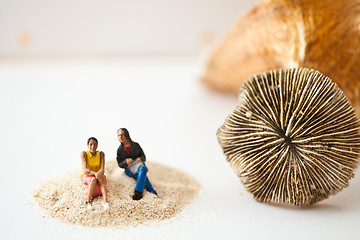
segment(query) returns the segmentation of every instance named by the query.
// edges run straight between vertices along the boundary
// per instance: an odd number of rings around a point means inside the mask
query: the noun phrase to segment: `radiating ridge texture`
[[[356,114],[344,93],[327,77],[317,71],[301,68],[297,69],[280,70],[268,72],[254,76],[244,83],[240,91],[239,102],[236,108],[227,118],[217,132],[218,140],[228,160],[237,173],[247,189],[252,193],[257,200],[264,202],[287,203],[299,206],[310,205],[340,191],[349,184],[350,179],[359,162],[360,140],[359,128],[360,124]]]

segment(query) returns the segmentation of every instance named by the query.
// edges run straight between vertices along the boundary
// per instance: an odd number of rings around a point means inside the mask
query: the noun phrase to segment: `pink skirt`
[[[89,192],[89,188],[90,184],[88,183],[90,183],[92,178],[95,178],[95,176],[87,175],[86,174],[83,178],[84,183],[87,185],[87,186]],[[101,191],[100,185],[98,183],[95,189],[93,194],[93,198],[100,196],[102,196],[103,195]],[[107,184],[107,180],[105,174],[104,177],[105,181]]]

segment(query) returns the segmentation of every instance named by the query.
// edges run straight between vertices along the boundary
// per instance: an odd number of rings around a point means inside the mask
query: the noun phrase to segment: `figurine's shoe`
[[[89,210],[93,210],[93,207],[91,203],[86,203],[87,209]]]
[[[143,197],[143,193],[138,191],[135,191],[135,192],[132,198],[134,199],[132,200],[139,200]]]
[[[109,209],[109,202],[108,204],[107,202],[103,204],[104,211],[108,211]]]

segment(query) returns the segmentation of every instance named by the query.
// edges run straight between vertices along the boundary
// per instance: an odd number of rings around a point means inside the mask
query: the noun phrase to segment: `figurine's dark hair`
[[[119,128],[117,132],[120,130],[121,130],[124,132],[124,136],[129,142],[133,142],[132,141],[129,134],[128,130],[125,128]]]
[[[91,137],[87,140],[87,144],[88,146],[91,140],[97,141],[96,142],[98,145],[98,140],[94,137]]]

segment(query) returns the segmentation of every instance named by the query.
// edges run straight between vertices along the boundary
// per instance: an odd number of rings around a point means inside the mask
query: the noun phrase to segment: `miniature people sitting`
[[[94,137],[90,137],[87,142],[89,150],[87,151],[82,151],[80,156],[82,161],[82,167],[84,175],[83,178],[84,183],[88,186],[88,194],[86,202],[88,209],[92,209],[92,201],[95,197],[103,195],[103,207],[106,212],[109,208],[109,205],[107,201],[106,176],[104,175],[105,171],[105,154],[101,151],[97,151],[98,144],[98,140]]]
[[[140,200],[143,196],[143,190],[144,188],[148,191],[156,195],[158,194],[154,189],[147,176],[148,169],[145,164],[146,158],[144,153],[142,149],[138,143],[131,140],[128,130],[125,128],[120,128],[117,133],[118,135],[118,139],[121,144],[117,151],[117,160],[119,167],[124,168],[125,170],[125,174],[131,177],[136,179],[136,185],[133,197],[132,195],[133,200]]]

